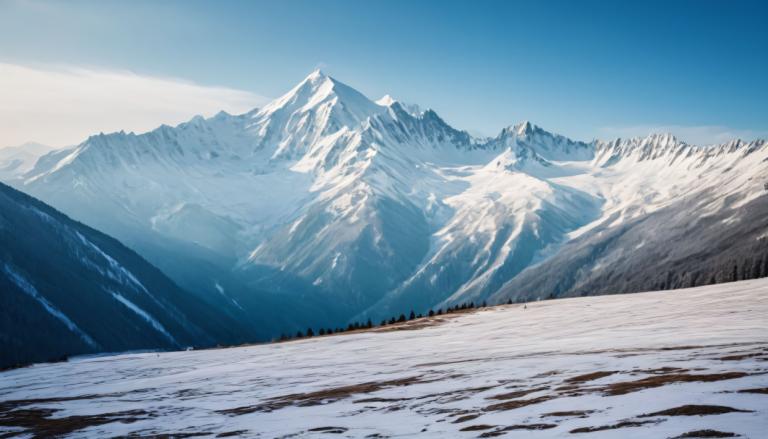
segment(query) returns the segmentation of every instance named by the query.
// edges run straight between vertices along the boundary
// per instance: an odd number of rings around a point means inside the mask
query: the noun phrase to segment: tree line
[[[323,327],[316,329],[309,326],[305,331],[299,330],[293,335],[284,333],[280,336],[279,341],[283,341],[329,335],[364,329],[371,329],[376,326],[381,327],[405,322],[426,317],[422,314],[411,310],[407,316],[401,313],[398,317],[393,316],[388,319],[384,319],[377,325],[374,324],[370,318],[363,322],[351,322],[345,327]],[[477,308],[474,301],[467,302],[448,307],[444,310],[440,308],[436,310],[430,309],[425,316],[432,317],[469,310]],[[480,308],[488,307],[485,301],[480,306]],[[508,303],[512,304],[511,299]]]

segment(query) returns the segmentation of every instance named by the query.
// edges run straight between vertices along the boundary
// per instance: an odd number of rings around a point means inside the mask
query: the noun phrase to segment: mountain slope
[[[502,306],[422,319],[371,330],[264,345],[200,351],[120,355],[94,359],[84,359],[0,372],[0,432],[29,436],[106,437],[122,436],[297,437],[417,437],[421,438],[492,437],[533,439],[594,437],[632,439],[702,437],[729,437],[762,438],[768,429],[765,362],[768,357],[768,279],[664,292],[545,301],[523,305]],[[686,434],[707,429],[711,434]]]
[[[84,222],[120,239],[201,299],[229,313],[245,313],[266,337],[321,322],[333,324],[360,317],[381,317],[472,300],[509,300],[515,279],[592,235],[614,254],[633,251],[639,232],[622,240],[604,240],[656,213],[691,219],[703,211],[722,216],[765,195],[762,176],[768,175],[768,149],[764,141],[735,142],[707,147],[688,145],[667,134],[586,143],[559,136],[527,122],[507,127],[494,137],[479,139],[452,127],[435,113],[387,97],[375,102],[341,82],[316,70],[279,99],[245,114],[197,118],[176,127],[163,126],[146,134],[121,133],[93,136],[74,148],[46,155],[14,185]],[[656,243],[681,248],[680,259],[693,255],[695,227],[681,224]],[[576,270],[589,262],[577,255],[570,258]],[[638,276],[650,277],[652,255]],[[735,223],[724,222],[716,234],[733,229]],[[605,288],[621,292],[615,277]],[[734,252],[744,253],[750,248],[746,240]],[[602,258],[605,268],[618,258]],[[539,271],[542,281],[553,269]],[[282,312],[264,312],[265,304]],[[755,231],[765,226],[757,217]],[[554,292],[542,287],[542,295]]]
[[[70,219],[46,205],[5,185],[0,184],[0,325],[0,367],[20,363],[55,359],[66,355],[146,349],[177,349],[189,346],[210,346],[222,343],[236,343],[248,337],[248,331],[232,319],[207,307],[201,302],[180,289],[157,269],[114,239]]]
[[[16,178],[30,171],[34,166],[38,158],[54,150],[54,148],[41,144],[33,142],[29,142],[18,146],[10,147],[0,147],[0,180],[7,180]]]
[[[640,175],[647,172],[654,178],[665,180],[661,173],[672,172],[675,167],[684,169],[686,174],[676,176],[672,181],[681,187],[688,178],[691,186],[670,200],[659,189],[669,190],[669,185],[655,189],[649,185],[636,185],[643,189],[637,193],[649,203],[621,205],[607,211],[605,216],[589,230],[566,244],[549,260],[531,267],[509,282],[491,297],[493,301],[519,300],[600,294],[618,291],[626,292],[687,287],[768,276],[768,190],[766,186],[768,147],[764,141],[736,142],[718,147],[705,149],[675,144],[667,137],[668,148],[644,145],[642,141],[606,144],[599,160],[613,161],[615,166],[642,167]],[[621,203],[626,203],[628,197],[623,194]],[[638,214],[635,210],[639,208],[646,210]]]

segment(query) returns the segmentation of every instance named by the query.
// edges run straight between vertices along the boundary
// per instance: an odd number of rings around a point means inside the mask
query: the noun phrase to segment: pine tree
[[[439,309],[438,310],[436,314],[438,315],[442,315],[443,313],[443,309],[441,308]]]
[[[296,338],[303,338],[303,334],[302,331],[298,330],[296,334]]]
[[[430,317],[433,317],[435,315],[434,311],[430,309],[428,313],[429,318]]]
[[[366,327],[367,328],[369,329],[373,327],[373,324],[370,318],[367,320]]]
[[[406,320],[406,318],[404,314],[401,314],[398,319],[398,322],[405,322]]]
[[[386,326],[387,322],[386,320],[382,320],[380,324],[380,326]]]
[[[326,333],[324,328],[320,328],[318,334],[321,336],[325,335],[325,333]]]
[[[393,317],[391,317],[389,321],[389,324],[393,324],[396,323],[396,319]]]
[[[312,337],[314,336],[314,332],[312,328],[308,328],[306,332],[306,336],[308,337]]]
[[[416,318],[415,314],[413,310],[410,311],[412,312],[410,312],[408,320],[412,320]]]

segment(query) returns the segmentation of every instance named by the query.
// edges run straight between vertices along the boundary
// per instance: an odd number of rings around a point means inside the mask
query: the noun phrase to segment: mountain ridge
[[[726,199],[742,199],[742,205],[765,195],[759,177],[767,172],[764,158],[768,153],[765,141],[734,141],[711,147],[695,147],[663,133],[642,138],[584,142],[551,133],[527,121],[506,127],[494,138],[478,138],[448,125],[434,110],[414,111],[392,98],[377,104],[345,84],[317,71],[267,106],[236,116],[222,113],[210,118],[197,117],[175,127],[162,126],[147,133],[98,135],[69,150],[46,155],[14,185],[126,242],[184,286],[199,285],[206,295],[219,295],[216,285],[229,278],[240,302],[253,291],[286,290],[279,284],[263,282],[273,275],[249,277],[248,272],[277,271],[295,277],[303,287],[282,294],[283,298],[323,297],[349,306],[336,317],[374,316],[464,301],[490,299],[505,284],[527,268],[557,254],[564,245],[584,233],[598,233],[676,204],[682,209],[695,209],[682,201],[706,187],[712,190],[704,206],[713,210],[734,208],[740,202],[722,203]],[[187,258],[189,266],[212,263],[213,275],[191,274],[181,261]],[[169,254],[179,258],[175,264],[168,261]]]

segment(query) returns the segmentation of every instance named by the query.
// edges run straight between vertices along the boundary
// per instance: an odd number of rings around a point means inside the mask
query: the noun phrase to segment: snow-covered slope
[[[164,126],[143,135],[120,133],[94,136],[74,148],[45,156],[15,185],[82,221],[123,240],[185,287],[219,295],[219,286],[232,296],[260,307],[256,291],[275,291],[286,308],[314,297],[330,319],[366,315],[380,317],[415,309],[423,311],[440,303],[509,297],[500,291],[522,271],[557,254],[568,242],[628,224],[666,208],[688,217],[712,213],[742,215],[734,210],[765,197],[764,181],[768,171],[768,147],[764,141],[736,142],[710,147],[690,146],[667,135],[652,135],[646,138],[585,143],[568,139],[526,122],[508,127],[492,139],[478,139],[445,123],[434,111],[403,104],[387,96],[375,102],[337,80],[317,71],[266,107],[236,116],[223,113],[208,119],[199,117],[176,127]],[[692,240],[690,232],[669,236],[665,245]],[[705,203],[685,203],[706,192]],[[733,243],[735,253],[744,252],[744,243]],[[758,219],[758,226],[768,230],[768,220]],[[621,249],[637,245],[641,242],[626,242]]]
[[[38,158],[54,150],[54,148],[35,142],[29,142],[18,146],[8,147],[0,147],[0,180],[11,180],[17,178],[30,171],[34,166]]]
[[[760,439],[768,429],[766,361],[768,357],[768,279],[664,292],[557,300],[496,307],[469,314],[456,314],[363,332],[266,345],[214,350],[75,359],[65,363],[40,365],[0,373],[0,432],[42,436],[99,437],[125,436],[314,437],[385,438],[389,437],[626,438],[738,437]]]
[[[198,299],[183,291],[157,269],[114,239],[72,220],[43,203],[0,183],[0,367],[35,361],[48,361],[75,354],[123,351],[139,349],[178,349],[188,346],[210,346],[222,343],[234,343],[254,337],[245,326],[241,326],[224,312],[211,310]]]

